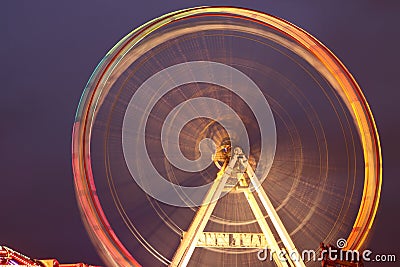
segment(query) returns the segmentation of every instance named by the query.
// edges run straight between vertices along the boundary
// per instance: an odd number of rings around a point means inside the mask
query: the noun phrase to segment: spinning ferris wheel
[[[320,242],[335,243],[339,238],[346,239],[345,249],[360,249],[364,244],[377,210],[381,186],[381,161],[379,139],[372,114],[357,83],[341,62],[320,42],[303,30],[284,20],[257,11],[230,7],[200,7],[170,13],[147,23],[125,36],[101,61],[88,82],[78,108],[73,134],[73,163],[77,197],[86,228],[103,259],[111,266],[312,266],[319,263],[300,259],[282,261],[275,253],[270,262],[261,262],[256,253],[263,248],[297,254],[306,249],[318,250]]]

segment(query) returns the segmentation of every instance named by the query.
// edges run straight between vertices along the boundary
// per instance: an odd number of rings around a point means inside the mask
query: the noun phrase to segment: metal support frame
[[[279,267],[286,267],[290,266],[305,267],[304,263],[288,233],[271,202],[264,190],[250,165],[248,163],[246,158],[241,149],[238,147],[234,149],[234,153],[228,164],[222,167],[206,196],[202,205],[197,212],[188,230],[183,236],[181,243],[176,252],[171,262],[170,266],[175,267],[186,267],[193,253],[200,236],[203,232],[207,224],[221,194],[229,177],[230,177],[234,171],[241,188],[245,188],[243,191],[254,215],[266,239],[268,248],[273,252],[273,257],[275,264]],[[285,257],[286,261],[278,254],[281,250],[266,220],[262,211],[257,202],[253,193],[249,188],[243,172],[246,173],[258,196],[273,224],[288,253]],[[292,260],[293,255],[296,256],[296,260]]]
[[[268,197],[250,165],[247,165],[247,169],[246,172],[250,179],[259,198],[272,222],[274,227],[276,230],[286,249],[288,254],[289,254],[290,258],[296,257],[293,262],[296,267],[306,267],[301,257],[291,238],[279,217],[269,198]]]
[[[278,254],[277,254],[280,250],[280,248],[263,214],[252,192],[248,187],[244,192],[244,193],[252,211],[265,237],[267,242],[267,247],[277,253],[273,253],[273,257],[275,264],[279,267],[286,267],[289,265],[285,261],[281,261]],[[239,182],[241,186],[248,186],[248,185],[243,176],[243,179],[240,179]]]
[[[208,192],[204,200],[202,205],[197,212],[188,230],[184,235],[180,245],[173,258],[171,262],[170,266],[175,267],[183,267],[187,265],[192,255],[198,240],[206,225],[213,211],[226,183],[232,172],[237,160],[239,154],[242,150],[235,149],[234,155],[225,168],[221,168],[220,172],[217,175],[217,177]]]

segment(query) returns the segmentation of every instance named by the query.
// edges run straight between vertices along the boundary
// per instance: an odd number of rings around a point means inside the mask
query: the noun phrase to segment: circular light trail
[[[335,214],[346,216],[346,221],[335,220],[333,224],[351,225],[346,241],[346,249],[361,249],[372,226],[378,208],[382,179],[382,164],[380,143],[373,115],[359,86],[347,69],[331,51],[307,32],[282,19],[253,10],[231,7],[198,7],[173,12],[148,22],[130,33],[114,46],[100,62],[90,78],[80,101],[73,129],[72,158],[77,199],[86,228],[103,259],[112,266],[140,266],[132,249],[119,233],[117,222],[109,223],[108,208],[104,208],[103,196],[98,194],[99,174],[103,171],[110,177],[113,172],[111,154],[115,152],[108,148],[121,146],[122,120],[107,125],[110,117],[103,108],[108,107],[122,118],[126,111],[119,109],[118,102],[111,99],[122,99],[126,86],[134,87],[135,77],[127,74],[140,75],[141,71],[149,77],[157,71],[148,69],[147,62],[167,64],[153,67],[164,69],[173,65],[173,60],[182,60],[176,63],[185,63],[196,60],[185,59],[184,50],[179,57],[155,60],[151,55],[168,51],[168,45],[179,48],[179,42],[185,43],[188,51],[199,52],[194,57],[209,55],[205,47],[211,50],[219,45],[219,41],[236,40],[238,48],[217,51],[227,54],[221,58],[206,58],[211,62],[219,62],[226,59],[225,63],[254,73],[260,68],[269,73],[266,66],[259,67],[249,59],[228,54],[232,51],[250,54],[241,43],[265,46],[284,54],[294,62],[303,61],[298,66],[312,77],[317,84],[326,83],[331,90],[323,90],[338,117],[348,114],[344,119],[339,119],[341,130],[350,142],[345,141],[349,167],[363,169],[363,188],[354,221],[348,221],[344,200]],[[276,210],[284,212],[287,205],[292,201],[290,197],[293,192],[301,192],[302,188],[316,188],[312,201],[315,205],[298,224],[290,228],[290,235],[295,235],[310,223],[318,209],[319,202],[330,189],[329,179],[331,159],[335,152],[328,151],[329,129],[325,132],[318,117],[326,114],[313,107],[321,107],[313,100],[313,94],[303,91],[306,96],[294,91],[290,95],[309,116],[307,120],[312,126],[309,130],[315,134],[315,147],[318,152],[319,185],[305,184],[300,175],[310,168],[303,164],[305,160],[293,161],[294,171],[289,174],[293,177],[285,194],[277,203]],[[270,97],[270,104],[276,120],[281,121],[287,131],[290,147],[301,147],[292,151],[295,158],[302,159],[308,155],[304,143],[309,142],[298,125],[283,100],[276,101],[271,90],[262,88],[265,97]],[[132,223],[129,212],[124,205],[128,201],[118,197],[118,189],[112,179],[107,179],[113,202],[122,219],[137,240],[158,262],[169,265],[171,256],[157,248]],[[179,234],[182,228],[164,206],[149,198],[149,202],[163,222],[174,232]],[[205,138],[211,133],[213,139],[221,141],[226,135],[219,125],[203,120],[194,132]],[[213,223],[236,227],[253,223],[253,219],[245,218],[238,220],[226,218],[219,213],[210,218]],[[104,143],[104,166],[97,162],[97,136],[106,136]],[[360,161],[352,163],[351,155],[356,154],[358,141],[362,156],[362,167],[357,167]],[[175,167],[165,164],[165,170],[170,180],[177,179]],[[345,191],[346,199],[354,201],[352,187],[357,183],[348,182]],[[321,237],[336,240],[333,232],[321,231]],[[249,161],[253,166],[261,163],[249,151]],[[205,89],[197,91],[198,97],[214,93]],[[284,84],[288,88],[293,85],[283,77],[278,84]],[[278,151],[274,161],[279,162],[279,129],[277,133]],[[238,101],[241,111],[245,112],[249,107]],[[123,103],[127,106],[132,95],[126,95]],[[271,168],[272,177],[280,168]],[[113,136],[113,126],[121,133]],[[245,115],[249,122],[254,119],[253,115]],[[222,252],[217,248],[210,248],[211,252]],[[221,99],[227,94],[221,89]],[[229,95],[232,102],[237,96]],[[357,131],[353,136],[351,126]],[[113,138],[119,139],[113,146]],[[142,255],[142,262],[148,259]],[[206,171],[202,176],[207,179]],[[273,63],[274,57],[268,58]],[[167,103],[175,101],[166,99]],[[229,61],[238,58],[237,62]],[[186,127],[182,125],[182,133]],[[221,201],[231,201],[225,198]],[[153,107],[160,108],[161,104]],[[320,226],[324,229],[329,226]],[[347,175],[352,176],[352,171]]]

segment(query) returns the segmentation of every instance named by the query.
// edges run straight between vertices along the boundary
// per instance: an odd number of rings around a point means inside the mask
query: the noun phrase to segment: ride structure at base
[[[321,242],[320,246],[322,258],[321,262],[321,266],[324,267],[364,267],[364,264],[362,260],[359,255],[353,259],[351,260],[342,259],[341,255],[343,255],[343,251],[331,245],[325,245]],[[334,249],[336,253],[333,257],[330,257],[328,253],[323,253],[330,250]]]
[[[65,264],[61,264],[55,259],[51,259],[39,260],[30,258],[8,247],[4,246],[0,246],[0,266],[13,266],[46,267],[101,267],[97,266],[90,265],[83,263]]]

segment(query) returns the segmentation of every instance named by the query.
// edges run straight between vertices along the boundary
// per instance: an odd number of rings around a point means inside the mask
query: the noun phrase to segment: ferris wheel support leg
[[[267,244],[267,248],[271,251],[273,259],[277,267],[287,267],[289,266],[282,256],[278,254],[280,252],[280,248],[261,210],[251,190],[247,188],[244,192],[246,198],[255,217],[266,239]],[[245,180],[238,177],[240,182],[242,186],[248,186],[248,184],[243,184]]]
[[[247,167],[246,172],[257,193],[258,196],[273,224],[278,234],[284,245],[289,256],[293,262],[296,267],[305,267],[305,265],[300,254],[299,253],[277,213],[269,198],[265,192],[262,186],[250,165],[248,163]]]
[[[198,210],[188,230],[184,235],[178,248],[171,262],[170,267],[183,267],[187,266],[195,248],[198,241],[206,225],[209,220],[211,215],[222,192],[228,179],[231,175],[233,169],[237,161],[238,155],[242,153],[241,149],[235,149],[234,154],[230,160],[228,165],[219,172],[213,184],[207,193],[202,205]]]

